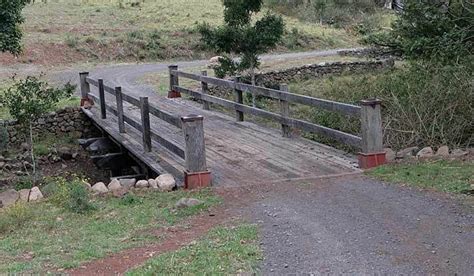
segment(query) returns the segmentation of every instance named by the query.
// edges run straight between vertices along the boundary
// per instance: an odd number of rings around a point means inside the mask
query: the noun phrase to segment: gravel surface
[[[249,207],[254,220],[261,225],[263,250],[265,258],[262,265],[262,274],[371,274],[441,274],[474,275],[474,218],[472,204],[462,203],[459,199],[438,193],[422,191],[396,185],[390,185],[361,176],[355,177],[323,180],[310,183],[289,183],[276,185],[261,194],[261,199]]]

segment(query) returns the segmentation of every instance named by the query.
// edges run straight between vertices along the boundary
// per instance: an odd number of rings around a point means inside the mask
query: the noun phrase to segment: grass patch
[[[149,261],[141,267],[129,272],[128,275],[215,275],[244,274],[253,274],[257,273],[257,265],[262,256],[260,249],[257,243],[258,237],[258,231],[257,226],[248,224],[243,224],[235,227],[218,227],[214,229],[204,238],[188,246],[177,251],[163,254]]]
[[[368,172],[368,174],[385,181],[400,183],[422,188],[433,189],[444,192],[459,193],[467,193],[470,189],[470,185],[474,183],[474,165],[472,162],[450,161],[439,160],[431,162],[423,162],[412,164],[394,164],[382,166]]]
[[[153,235],[151,231],[180,222],[187,217],[194,215],[207,208],[218,203],[219,199],[208,190],[204,190],[197,192],[178,191],[170,193],[146,192],[135,194],[140,199],[96,198],[91,202],[96,206],[96,210],[85,214],[74,213],[49,201],[33,203],[14,209],[0,210],[0,222],[7,225],[1,227],[0,238],[0,274],[17,273],[37,273],[50,271],[59,268],[74,268],[84,262],[103,257],[107,255],[127,248],[140,246],[152,242],[156,242],[160,239]],[[174,205],[181,197],[195,197],[206,203],[191,208],[175,210]]]
[[[63,55],[70,54],[72,60],[82,59],[90,61],[145,60],[154,60],[179,58],[194,59],[209,55],[199,42],[200,37],[196,30],[196,23],[205,21],[214,26],[221,24],[223,20],[223,6],[221,0],[132,1],[112,0],[91,0],[87,1],[67,0],[58,0],[31,4],[24,9],[25,19],[25,46],[40,52],[50,49],[49,45],[54,45],[56,49],[61,49]],[[283,15],[287,28],[286,36],[276,51],[296,51],[308,49],[320,49],[358,46],[356,36],[345,30],[308,22],[303,22],[293,17]],[[66,57],[60,59],[53,57],[59,62],[69,62]],[[44,59],[44,55],[38,55],[37,60]],[[29,56],[33,61],[36,56]],[[269,10],[264,9],[261,15]]]

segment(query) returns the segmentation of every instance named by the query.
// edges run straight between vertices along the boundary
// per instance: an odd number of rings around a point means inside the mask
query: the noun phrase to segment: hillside
[[[0,63],[5,65],[19,62],[46,65],[70,64],[84,62],[150,61],[172,59],[193,59],[206,57],[212,54],[205,51],[199,43],[199,36],[195,30],[196,23],[205,21],[213,25],[219,24],[222,20],[222,5],[220,0],[212,0],[200,1],[196,0],[156,1],[88,0],[56,0],[31,4],[24,10],[25,20],[23,27],[25,32],[24,43],[25,49],[24,54],[17,59],[7,54],[0,54]],[[294,17],[284,16],[287,28],[284,40],[276,51],[294,51],[335,48],[357,46],[357,38],[342,29],[332,28],[318,24],[300,21]]]

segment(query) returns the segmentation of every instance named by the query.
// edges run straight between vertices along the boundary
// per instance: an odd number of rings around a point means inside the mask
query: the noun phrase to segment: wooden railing
[[[176,155],[185,160],[185,167],[188,173],[195,173],[207,171],[204,137],[203,120],[203,116],[197,115],[192,115],[180,117],[160,109],[150,104],[147,97],[136,98],[123,92],[121,87],[112,87],[105,85],[103,79],[92,79],[87,72],[80,74],[80,78],[82,98],[91,100],[96,104],[100,106],[101,119],[107,119],[108,112],[117,117],[118,125],[118,130],[121,134],[126,132],[125,124],[129,125],[138,131],[142,134],[142,142],[144,151],[148,152],[152,151],[152,141],[155,141]],[[161,120],[175,127],[183,130],[185,144],[184,148],[172,141],[162,136],[150,128],[150,114]],[[139,108],[141,120],[136,120],[124,113],[124,102]],[[115,101],[111,104],[107,102],[105,92],[115,97]],[[98,88],[98,97],[91,92],[91,85]]]
[[[265,118],[279,122],[282,128],[282,135],[285,137],[290,137],[291,129],[293,128],[318,134],[331,138],[345,144],[353,146],[362,150],[362,153],[379,153],[383,150],[382,139],[381,101],[377,100],[368,100],[362,101],[360,106],[348,104],[291,93],[286,85],[282,85],[280,90],[266,88],[243,83],[236,78],[232,81],[218,78],[208,77],[206,71],[202,71],[200,75],[179,71],[176,65],[169,66],[170,80],[170,91],[187,94],[203,102],[203,108],[209,110],[209,103],[216,104],[231,109],[235,110],[235,116],[237,121],[244,121],[244,114],[249,114]],[[361,137],[323,126],[302,120],[290,117],[290,107],[289,103],[295,103],[315,107],[361,119]],[[263,96],[280,101],[280,114],[258,108],[249,106],[243,103],[243,93],[248,93],[254,96]],[[210,95],[208,93],[210,84],[216,86],[234,90],[234,101],[229,100]],[[201,82],[201,91],[196,91],[183,87],[179,85],[179,77],[185,78]]]

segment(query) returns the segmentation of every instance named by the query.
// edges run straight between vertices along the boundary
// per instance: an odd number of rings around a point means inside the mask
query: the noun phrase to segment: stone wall
[[[263,73],[256,76],[256,81],[258,85],[267,87],[276,88],[282,83],[287,83],[293,81],[303,80],[313,78],[318,78],[327,75],[339,75],[346,72],[353,73],[380,70],[393,67],[394,63],[393,59],[387,59],[383,60],[367,61],[345,62],[336,62],[313,64],[281,70]]]
[[[33,127],[34,133],[38,135],[45,134],[53,134],[58,135],[67,134],[71,134],[78,138],[80,137],[89,136],[95,129],[88,117],[84,115],[79,107],[69,107],[57,111],[46,114],[36,121],[34,122]],[[10,144],[18,144],[25,141],[27,133],[16,121],[12,120],[10,121],[0,121],[0,127],[5,125],[8,135],[8,140]]]

